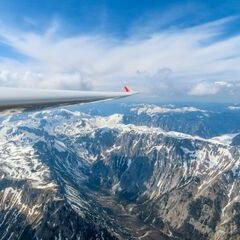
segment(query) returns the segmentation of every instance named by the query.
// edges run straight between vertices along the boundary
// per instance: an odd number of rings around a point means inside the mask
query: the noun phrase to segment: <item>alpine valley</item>
[[[0,130],[0,240],[26,240],[71,239],[92,240],[99,239],[186,240],[240,240],[240,107],[236,105],[207,106],[209,107],[186,105],[182,106],[143,104],[122,104],[114,102],[86,105],[77,109],[59,109],[2,116]]]

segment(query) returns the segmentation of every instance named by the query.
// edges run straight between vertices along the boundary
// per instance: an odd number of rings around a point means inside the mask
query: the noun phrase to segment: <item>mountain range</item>
[[[141,239],[145,240],[172,239],[195,239],[234,240],[240,238],[240,113],[237,105],[207,108],[196,106],[184,106],[141,104],[115,104],[101,103],[105,108],[98,105],[91,105],[70,110],[64,109],[25,113],[11,116],[2,116],[0,130],[0,239],[37,239]]]

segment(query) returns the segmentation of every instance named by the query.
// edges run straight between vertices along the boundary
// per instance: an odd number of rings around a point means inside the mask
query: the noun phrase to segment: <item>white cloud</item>
[[[188,95],[199,96],[211,95],[215,95],[221,92],[226,92],[227,90],[230,94],[234,94],[235,91],[237,91],[236,94],[238,92],[239,88],[239,81],[230,82],[220,81],[217,81],[213,82],[202,82],[198,83],[191,88],[188,92]]]
[[[0,39],[18,53],[28,57],[25,61],[18,61],[12,58],[0,57],[0,85],[6,85],[24,87],[80,89],[104,89],[119,90],[125,83],[142,92],[150,92],[157,95],[183,96],[192,95],[215,95],[221,93],[222,89],[232,89],[227,85],[239,80],[240,72],[240,34],[216,41],[226,28],[235,19],[227,18],[218,21],[198,26],[182,29],[166,30],[152,34],[145,38],[131,38],[120,40],[106,36],[80,35],[68,37],[59,34],[59,26],[56,22],[43,33],[26,32],[1,26],[0,31]]]
[[[213,95],[217,94],[220,90],[221,89],[219,85],[213,83],[201,82],[203,83],[199,83],[191,89],[188,93],[190,95],[202,96],[207,95]]]

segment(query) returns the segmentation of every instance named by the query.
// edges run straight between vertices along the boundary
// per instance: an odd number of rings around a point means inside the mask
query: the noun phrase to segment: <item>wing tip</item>
[[[130,89],[128,85],[125,85],[124,88],[124,92],[128,95],[134,95],[139,93],[135,91],[132,91],[131,87]]]
[[[130,91],[131,93],[131,90],[127,85],[125,86],[124,87],[125,92],[129,93]]]

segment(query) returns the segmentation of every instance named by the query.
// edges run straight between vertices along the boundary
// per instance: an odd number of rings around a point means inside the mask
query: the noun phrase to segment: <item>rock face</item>
[[[240,134],[236,135],[232,140],[232,145],[235,146],[240,146]]]
[[[206,139],[177,132],[168,132],[156,127],[140,126],[125,123],[125,116],[117,114],[105,117],[95,116],[63,110],[58,111],[24,114],[4,119],[1,124],[0,139],[0,239],[139,239],[240,239],[240,149],[238,145],[219,141],[220,138]]]

